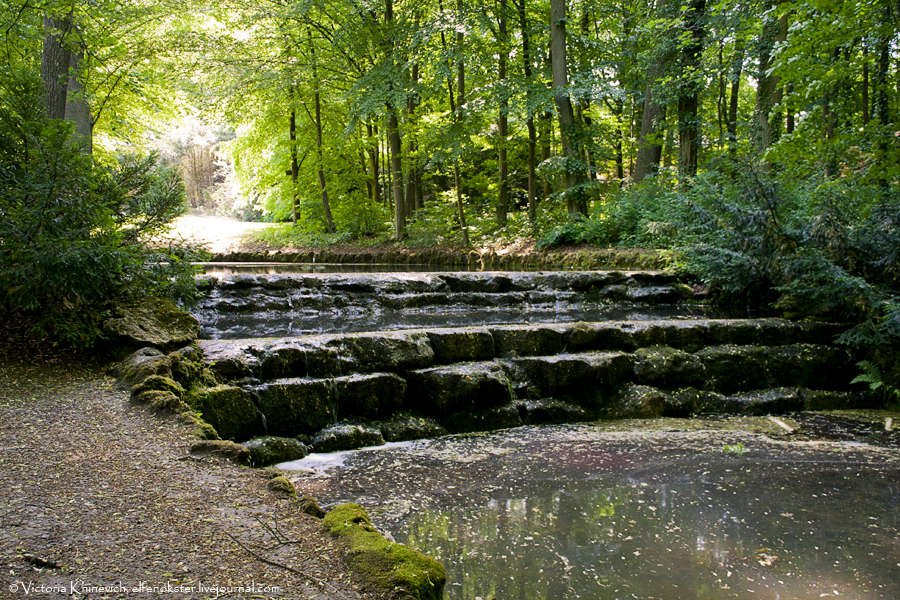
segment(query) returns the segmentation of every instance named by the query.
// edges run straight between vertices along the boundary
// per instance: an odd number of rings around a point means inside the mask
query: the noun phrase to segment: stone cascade
[[[613,310],[674,306],[696,298],[691,288],[678,282],[674,275],[650,271],[564,271],[560,272],[472,272],[361,274],[325,273],[207,276],[200,281],[205,293],[195,313],[201,323],[201,336],[209,338],[267,337],[331,331],[357,331],[384,328],[395,329],[469,324],[476,318],[485,323],[516,322],[527,312],[535,321],[610,318]]]
[[[240,441],[265,434],[303,440],[321,452],[456,432],[482,431],[523,425],[619,418],[685,417],[701,413],[758,415],[867,406],[868,397],[850,389],[849,382],[858,371],[850,351],[831,342],[842,329],[839,325],[769,319],[692,319],[677,319],[476,326],[354,333],[337,333],[271,338],[200,341],[205,361],[218,380],[228,383],[204,391],[197,407],[222,437]]]

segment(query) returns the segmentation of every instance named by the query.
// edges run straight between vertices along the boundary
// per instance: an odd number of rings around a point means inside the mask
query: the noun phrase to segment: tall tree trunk
[[[727,125],[727,133],[731,151],[735,153],[737,137],[736,134],[740,81],[741,81],[744,58],[744,46],[740,40],[735,43],[734,55],[732,60],[731,81]]]
[[[868,125],[870,119],[869,102],[869,78],[868,38],[863,38],[863,71],[862,94],[862,108],[863,124]]]
[[[528,110],[526,123],[528,134],[528,209],[529,219],[533,222],[536,218],[537,201],[536,196],[536,151],[537,137],[533,114],[530,101],[528,104]],[[529,100],[532,95],[530,85],[533,81],[533,75],[531,51],[531,41],[530,32],[526,9],[526,0],[522,0],[517,4],[519,23],[522,35],[523,67],[526,83],[529,86],[525,94]]]
[[[666,112],[665,104],[656,101],[654,90],[657,80],[665,70],[662,61],[654,61],[648,71],[647,84],[643,106],[640,133],[638,139],[638,148],[632,176],[634,182],[639,183],[647,176],[653,174],[658,170],[662,154],[662,145],[658,137],[660,125],[665,122]]]
[[[624,112],[624,102],[618,98],[615,103],[613,113],[616,118],[616,137],[613,145],[614,153],[616,179],[620,182],[624,179],[625,175],[624,164],[624,133],[622,123],[622,119]]]
[[[371,172],[372,200],[374,204],[381,204],[381,191],[379,169],[379,140],[372,124],[366,124],[368,143],[366,149],[368,155],[369,167]]]
[[[470,245],[462,195],[462,182],[459,157],[456,158],[454,172],[454,178],[456,193],[456,198],[459,221],[463,240],[463,244],[466,248]],[[465,90],[465,65],[464,61],[461,57],[458,63],[457,78],[457,120],[461,123],[463,119],[462,114],[462,109],[466,101]],[[462,58],[464,44],[464,35],[462,31],[457,31],[457,50]],[[461,16],[462,14],[462,0],[457,4]]]
[[[409,140],[407,153],[407,164],[408,174],[406,190],[406,197],[407,211],[409,214],[421,208],[421,195],[419,186],[418,165],[416,158],[417,144],[413,135],[408,134]],[[416,107],[418,103],[418,96],[414,94],[407,97],[407,119],[410,124],[413,121]],[[418,64],[413,64],[411,78],[414,85],[418,82]]]
[[[507,65],[509,58],[509,44],[506,19],[507,11],[507,0],[500,0],[500,11],[498,27],[500,48],[498,70],[498,79],[501,87],[498,120],[498,135],[499,139],[498,158],[498,176],[499,182],[497,216],[497,224],[501,227],[506,226],[508,209],[508,186],[507,173],[508,167],[507,162],[508,110],[509,106],[505,87],[507,75]]]
[[[568,163],[579,161],[579,154],[572,139],[575,123],[573,107],[569,95],[565,89],[568,85],[567,70],[566,35],[565,21],[566,17],[566,0],[551,0],[551,55],[552,81],[555,92],[555,102],[557,106],[563,152]],[[580,213],[587,214],[587,205],[579,186],[583,181],[583,170],[572,165],[567,164],[565,177],[567,209],[570,214]]]
[[[780,77],[768,74],[771,68],[771,54],[776,43],[785,41],[787,36],[787,16],[776,19],[772,17],[767,18],[763,25],[759,46],[760,50],[757,77],[757,90],[754,114],[753,138],[757,149],[760,153],[765,152],[777,139],[780,132],[780,126],[777,119],[773,119],[773,108],[779,101]],[[772,8],[777,4],[771,1],[767,7]]]
[[[70,60],[66,94],[65,114],[64,118],[74,124],[74,134],[79,143],[83,144],[82,151],[87,154],[92,154],[92,139],[94,123],[84,85],[84,71],[85,67],[84,60],[85,52],[84,43],[79,40],[73,43],[76,50],[70,53]]]
[[[44,105],[48,118],[55,119],[65,119],[65,113],[71,54],[68,48],[67,39],[72,29],[72,23],[70,18],[58,18],[47,15],[44,18],[45,37],[43,43],[41,67],[41,76],[44,87]]]
[[[317,136],[317,155],[318,159],[317,172],[326,224],[326,231],[331,234],[335,231],[324,174],[323,156],[322,149],[322,133],[321,108],[319,82],[317,67],[315,47],[311,27],[308,32],[314,91],[315,117],[315,121]]]
[[[793,102],[791,98],[793,91],[793,83],[787,84],[785,107],[786,118],[785,133],[789,135],[793,133],[795,129],[795,116]]]
[[[289,124],[290,153],[291,157],[290,171],[292,200],[291,206],[292,220],[293,225],[297,226],[297,198],[298,200],[297,187],[298,175],[299,171],[297,145],[296,122],[296,111],[292,109],[290,113]],[[291,99],[294,94],[293,87],[291,87]]]
[[[700,94],[702,87],[701,78],[699,74],[700,61],[705,35],[703,24],[706,8],[706,0],[690,0],[686,16],[686,25],[690,40],[682,47],[681,66],[681,81],[679,87],[678,107],[679,147],[678,169],[681,176],[692,177],[696,175],[698,166],[698,152],[700,141],[700,123],[699,116]]]
[[[403,192],[402,151],[402,144],[396,106],[388,106],[389,116],[388,134],[391,158],[391,183],[393,191],[395,218],[395,238],[398,242],[403,238],[407,215]],[[385,22],[388,27],[393,27],[393,7],[392,0],[385,0]],[[395,50],[394,43],[392,41],[388,50],[393,58]]]
[[[391,156],[391,174],[395,214],[395,239],[398,241],[402,239],[406,222],[406,213],[403,192],[402,151],[402,145],[397,114],[393,109],[390,114],[388,132]]]
[[[548,112],[544,112],[538,122],[541,154],[541,163],[548,160],[552,154],[552,141],[553,137],[552,126],[552,114]],[[545,178],[543,184],[543,197],[547,198],[554,192],[549,178]]]

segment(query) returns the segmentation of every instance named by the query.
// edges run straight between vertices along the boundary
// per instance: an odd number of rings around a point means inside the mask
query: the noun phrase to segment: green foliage
[[[900,389],[884,382],[882,374],[878,366],[868,361],[862,361],[856,364],[863,372],[852,380],[850,384],[860,383],[864,383],[868,385],[870,390],[874,392],[881,388],[885,401],[892,401],[896,403],[900,403]]]
[[[859,324],[842,336],[842,341],[855,345],[878,343],[900,336],[897,292],[900,276],[896,262],[890,261],[900,253],[900,202],[894,190],[847,181],[832,181],[820,178],[792,181],[788,174],[772,176],[747,168],[728,177],[714,173],[679,194],[685,198],[685,230],[679,243],[685,269],[700,276],[720,298],[750,306],[783,308],[796,315],[831,314]]]
[[[365,242],[365,238],[360,238],[349,232],[326,233],[319,230],[312,231],[302,228],[298,228],[289,223],[276,224],[254,233],[254,239],[273,247],[308,248],[324,248],[337,245],[350,244],[360,245]],[[378,243],[383,240],[374,239],[371,243]]]
[[[183,188],[176,174],[156,167],[156,157],[126,157],[110,166],[96,163],[72,141],[70,123],[42,118],[38,81],[25,75],[3,87],[19,91],[0,107],[0,298],[0,306],[8,314],[19,312],[33,321],[38,335],[50,335],[75,345],[91,345],[100,334],[99,322],[113,302],[149,295],[191,300],[194,289],[189,249],[178,247],[150,249],[146,244],[184,210]]]
[[[615,190],[605,197],[595,200],[589,219],[579,215],[570,216],[565,223],[547,232],[538,242],[539,249],[571,244],[588,244],[603,247],[646,248],[669,248],[674,242],[678,233],[679,224],[683,219],[683,201],[673,190],[676,181],[672,172],[664,171],[656,177],[648,180],[643,184],[626,190]]]

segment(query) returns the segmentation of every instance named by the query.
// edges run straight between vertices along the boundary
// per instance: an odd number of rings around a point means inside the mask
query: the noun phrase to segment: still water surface
[[[713,599],[900,598],[900,451],[851,443],[785,442],[760,435],[718,432],[652,432],[608,433],[587,425],[514,429],[487,435],[453,436],[437,440],[341,454],[341,466],[296,476],[297,489],[313,492],[325,503],[357,501],[367,506],[374,522],[401,541],[439,558],[449,573],[445,599],[557,599],[570,598]],[[313,463],[300,461],[280,466],[304,469]]]

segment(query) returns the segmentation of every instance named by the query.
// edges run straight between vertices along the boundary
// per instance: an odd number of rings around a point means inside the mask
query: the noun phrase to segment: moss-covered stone
[[[464,362],[482,361],[494,358],[494,340],[489,330],[485,329],[466,329],[456,330],[432,330],[427,333],[434,352],[434,364],[443,365]]]
[[[384,332],[384,333],[361,334],[337,338],[331,344],[344,348],[354,359],[360,372],[396,371],[426,367],[432,364],[434,357],[434,352],[425,333]]]
[[[200,412],[204,419],[211,424],[222,438],[235,441],[248,439],[263,433],[264,429],[262,418],[249,392],[241,388],[225,385],[198,391],[192,394],[190,400],[195,409]]]
[[[681,350],[665,346],[652,346],[638,349],[634,353],[634,369],[635,381],[641,384],[658,387],[672,388],[703,385],[704,377],[703,366],[698,357]]]
[[[377,424],[386,442],[395,442],[438,437],[449,434],[447,430],[435,420],[427,417],[417,416],[405,411],[396,414],[389,420]]]
[[[182,401],[179,397],[168,391],[147,390],[132,395],[132,401],[141,404],[148,405],[153,412],[171,414],[177,414],[191,411],[190,407]]]
[[[625,419],[633,419],[658,418],[664,416],[669,399],[667,394],[656,388],[642,385],[628,384],[609,406],[605,407],[602,411],[604,418]]]
[[[370,446],[384,445],[384,440],[379,429],[370,426],[355,424],[342,423],[324,429],[316,433],[312,439],[313,449],[317,452],[333,452],[353,449]]]
[[[517,405],[509,404],[477,411],[463,411],[443,417],[442,422],[448,431],[455,433],[463,433],[489,431],[517,427],[523,425],[522,416]]]
[[[356,374],[334,379],[335,389],[335,397],[337,401],[338,415],[341,419],[355,417],[369,419],[375,419],[386,418],[398,411],[403,404],[405,398],[407,385],[406,381],[394,373],[376,373],[374,374]]]
[[[307,455],[307,450],[305,445],[295,438],[288,438],[272,436],[258,436],[242,443],[250,453],[250,464],[254,467],[265,467],[279,463],[302,459]]]
[[[121,345],[136,347],[152,346],[161,349],[165,349],[187,344],[197,339],[199,332],[199,323],[195,317],[181,310],[171,300],[148,297],[141,301],[130,305],[119,306],[116,310],[117,316],[103,322],[103,330]]]
[[[267,489],[276,493],[286,494],[290,496],[296,496],[296,491],[292,482],[282,475],[275,476],[267,482]]]
[[[766,387],[767,377],[765,349],[757,346],[746,346],[727,345],[702,349],[697,355],[703,365],[705,378],[705,388],[727,395],[742,391]]]
[[[630,356],[616,352],[587,352],[578,354],[560,354],[556,355],[513,359],[508,362],[514,384],[521,396],[521,389],[531,390],[529,396],[567,398],[590,409],[594,409],[605,403],[608,399],[623,383],[631,378],[632,365]]]
[[[202,362],[202,356],[197,348],[190,346],[186,347],[173,352],[168,355],[171,365],[172,378],[186,389],[193,387],[201,382],[204,368]]]
[[[138,396],[144,392],[149,391],[154,391],[167,392],[179,398],[183,398],[185,393],[184,388],[174,380],[168,377],[157,375],[153,375],[146,378],[140,383],[132,387],[132,396]]]
[[[447,573],[438,561],[404,545],[391,542],[374,528],[363,508],[357,504],[342,504],[326,514],[323,521],[324,528],[339,540],[345,550],[349,566],[370,584],[389,592],[400,591],[418,600],[441,600]]]
[[[311,494],[305,494],[295,499],[294,504],[301,512],[319,519],[325,518],[326,513],[319,505],[317,500]]]
[[[191,454],[202,455],[212,455],[220,457],[240,465],[249,465],[250,454],[248,450],[242,445],[226,440],[201,440],[193,443],[190,449]]]
[[[798,386],[819,389],[842,390],[847,389],[854,375],[853,364],[849,352],[845,349],[813,344],[792,344],[767,348],[765,353],[769,386]]]
[[[559,326],[554,326],[524,327],[499,327],[490,329],[494,342],[495,356],[502,357],[545,356],[560,353],[565,349],[565,336],[566,328]]]
[[[142,348],[131,354],[121,361],[115,370],[116,374],[120,380],[132,386],[140,383],[145,379],[154,375],[172,378],[171,365],[171,360],[159,350],[151,347]]]
[[[543,398],[532,400],[528,400],[517,403],[518,410],[525,424],[531,425],[572,423],[592,420],[595,416],[590,412],[579,406],[553,398]]]
[[[406,401],[406,409],[439,418],[448,414],[463,411],[475,411],[509,402],[512,398],[510,382],[505,372],[499,364],[492,362],[464,363],[449,366],[424,369],[408,372],[407,379],[409,386]]]
[[[800,389],[800,396],[803,401],[803,410],[811,411],[826,410],[839,410],[868,407],[864,395],[859,393],[823,390]]]
[[[797,388],[777,388],[759,391],[747,392],[731,396],[727,401],[733,408],[732,412],[750,415],[784,414],[790,412],[801,410],[803,406],[803,401]]]
[[[190,433],[192,437],[201,440],[213,440],[220,439],[218,434],[214,427],[205,421],[192,410],[181,412],[178,416],[180,422],[190,427]]]
[[[266,416],[269,434],[287,437],[292,437],[302,434],[311,434],[326,427],[335,421],[335,404],[333,396],[333,384],[330,380],[284,379],[252,388],[259,401],[259,410]]]

